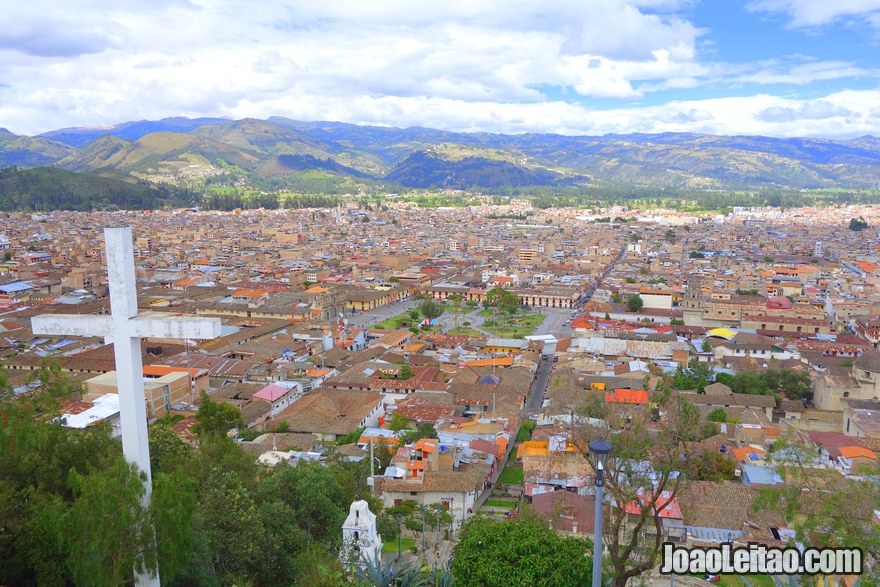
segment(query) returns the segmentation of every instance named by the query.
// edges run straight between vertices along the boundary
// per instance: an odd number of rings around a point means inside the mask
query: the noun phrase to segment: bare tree
[[[667,539],[662,513],[677,497],[689,475],[687,442],[700,439],[700,415],[696,407],[681,397],[655,393],[656,411],[647,406],[637,408],[624,404],[607,404],[604,426],[596,426],[593,419],[573,423],[570,440],[589,461],[589,442],[602,436],[612,443],[613,449],[605,474],[605,491],[613,502],[605,516],[603,539],[607,553],[604,559],[613,587],[624,587],[628,581],[657,566],[663,542]],[[658,411],[663,417],[655,422]]]

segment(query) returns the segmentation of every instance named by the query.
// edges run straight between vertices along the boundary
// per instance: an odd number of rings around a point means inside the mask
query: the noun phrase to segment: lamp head
[[[590,459],[597,473],[606,470],[607,461],[613,446],[607,441],[604,439],[600,438],[590,442],[589,447]]]

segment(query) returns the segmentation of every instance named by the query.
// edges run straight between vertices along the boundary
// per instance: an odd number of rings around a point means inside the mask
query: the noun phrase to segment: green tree
[[[461,294],[454,294],[448,297],[448,301],[453,305],[454,311],[453,315],[454,317],[454,326],[458,328],[459,311],[462,304],[464,300],[464,296]]]
[[[827,458],[820,455],[815,448],[797,441],[792,437],[784,437],[776,442],[766,458],[768,466],[785,479],[785,484],[762,488],[754,505],[755,509],[782,513],[796,531],[798,540],[808,546],[821,547],[859,547],[864,553],[865,572],[861,581],[868,579],[875,585],[880,573],[880,526],[875,522],[876,512],[880,507],[880,495],[873,483],[865,479],[876,479],[880,471],[876,462],[852,473],[863,477],[845,477],[832,467],[826,467]]]
[[[395,411],[392,415],[390,420],[388,424],[388,428],[393,431],[398,432],[402,430],[407,429],[409,425],[408,419],[402,414]]]
[[[483,517],[476,517],[468,521],[461,533],[461,538],[454,550],[452,573],[457,584],[507,587],[511,585],[527,585],[534,586],[585,585],[590,583],[592,570],[591,546],[588,541],[570,537],[561,537],[534,518],[511,521],[500,521]]]
[[[705,387],[710,384],[713,377],[713,373],[710,365],[706,363],[694,359],[689,362],[687,369],[678,367],[673,377],[673,385],[676,389],[691,390],[696,390],[702,392]]]
[[[703,449],[691,455],[687,463],[683,468],[682,473],[687,474],[690,480],[708,481],[721,482],[735,479],[735,473],[737,466],[735,461],[716,450]]]
[[[636,313],[640,311],[643,307],[644,303],[643,299],[638,295],[631,295],[627,297],[626,303],[627,311]]]
[[[444,311],[442,306],[436,301],[432,299],[425,299],[420,303],[418,308],[421,315],[427,319],[432,321],[442,315]]]
[[[200,405],[196,415],[197,424],[193,425],[193,431],[199,435],[226,434],[229,430],[242,426],[243,422],[240,411],[233,405],[223,402],[214,402],[207,394],[203,392]]]
[[[851,218],[849,225],[849,230],[856,231],[861,231],[867,229],[869,226],[867,222],[864,218],[860,216],[859,218]]]
[[[501,297],[498,303],[498,309],[509,316],[515,315],[520,309],[520,302],[518,297],[513,293],[505,291],[505,295]]]
[[[724,409],[720,407],[718,407],[709,411],[706,415],[706,420],[710,421],[722,423],[727,422],[727,415]]]

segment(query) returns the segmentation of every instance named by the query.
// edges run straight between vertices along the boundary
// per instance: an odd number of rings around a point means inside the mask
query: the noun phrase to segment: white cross
[[[151,476],[142,360],[140,339],[148,337],[178,339],[212,339],[220,336],[221,324],[218,318],[138,316],[135,275],[131,227],[104,229],[111,312],[111,316],[83,315],[43,315],[32,318],[32,329],[35,334],[89,337],[102,336],[113,340],[119,397],[123,452],[128,461],[135,464],[146,476],[144,506],[148,505],[151,493]],[[138,586],[159,586],[158,572],[154,570],[137,574],[136,581]]]

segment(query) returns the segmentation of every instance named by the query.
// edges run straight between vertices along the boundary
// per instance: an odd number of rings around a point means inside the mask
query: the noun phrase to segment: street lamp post
[[[599,438],[589,444],[590,458],[595,471],[595,488],[594,546],[592,587],[602,587],[602,542],[604,474],[612,445],[604,439]]]
[[[401,529],[402,515],[399,511],[395,513],[395,518],[397,522],[398,526],[398,559],[400,559],[402,552],[402,534]]]

